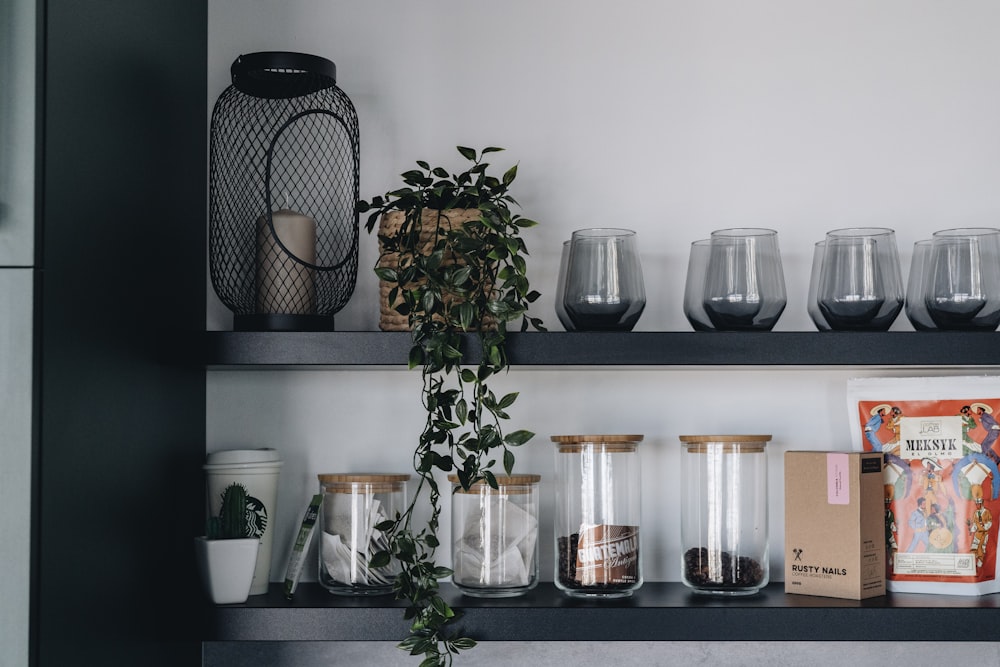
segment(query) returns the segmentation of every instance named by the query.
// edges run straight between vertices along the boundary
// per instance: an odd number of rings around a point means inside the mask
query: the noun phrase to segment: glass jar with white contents
[[[384,567],[371,568],[370,562],[374,554],[389,549],[388,534],[376,528],[379,524],[391,519],[405,511],[407,499],[406,484],[411,475],[374,473],[370,474],[322,474],[318,476],[323,497],[318,520],[321,531],[319,543],[319,583],[332,593],[344,595],[377,595],[391,593],[396,575],[400,572],[399,562],[393,559]]]
[[[640,554],[640,460],[637,446],[643,435],[559,435],[550,437],[556,445],[556,514],[554,522],[556,555],[555,564],[555,585],[569,597],[612,598],[629,596],[643,584]]]
[[[452,486],[452,555],[453,583],[464,594],[475,597],[493,598],[518,596],[534,588],[538,581],[538,531],[540,474],[516,474],[508,476],[498,475],[496,490],[481,480],[465,490],[456,475],[448,475]]]
[[[681,508],[682,582],[696,592],[717,595],[750,595],[759,591],[769,581],[768,548],[767,476],[766,443],[771,440],[771,435],[683,435],[678,437],[686,451],[681,456],[682,501]]]

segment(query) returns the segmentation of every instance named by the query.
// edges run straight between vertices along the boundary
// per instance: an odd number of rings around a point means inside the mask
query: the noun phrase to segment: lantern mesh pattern
[[[232,65],[232,84],[219,97],[213,110],[210,134],[210,273],[214,290],[224,304],[234,312],[235,329],[332,329],[332,315],[344,307],[355,289],[358,268],[359,126],[353,103],[336,84],[334,63],[319,57],[293,53],[267,52],[240,56]],[[293,212],[315,222],[315,255],[305,253],[284,235],[278,222],[279,212]]]

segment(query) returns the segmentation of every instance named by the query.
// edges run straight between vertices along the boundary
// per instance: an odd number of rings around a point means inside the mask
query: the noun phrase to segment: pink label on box
[[[849,504],[850,500],[849,475],[850,461],[847,453],[827,453],[827,487],[829,504]]]

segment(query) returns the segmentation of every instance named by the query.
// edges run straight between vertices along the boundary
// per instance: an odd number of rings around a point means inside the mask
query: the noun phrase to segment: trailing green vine
[[[408,367],[422,369],[422,403],[428,415],[412,459],[419,481],[406,512],[377,526],[390,534],[389,549],[372,555],[372,567],[385,567],[394,557],[402,567],[394,582],[395,597],[408,601],[405,617],[411,621],[409,636],[398,645],[412,655],[424,655],[421,667],[450,666],[455,655],[476,645],[473,638],[459,636],[451,627],[457,614],[440,595],[439,581],[451,575],[451,570],[435,563],[442,495],[434,471],[454,472],[465,490],[481,480],[496,489],[497,456],[506,474],[512,473],[515,462],[514,450],[535,435],[527,430],[505,430],[503,424],[518,392],[497,396],[489,389],[489,380],[509,367],[506,346],[508,323],[520,319],[520,329],[544,329],[541,320],[528,316],[528,307],[540,294],[530,289],[526,273],[527,248],[520,232],[538,224],[511,211],[511,206],[519,206],[508,191],[517,174],[516,164],[498,178],[489,174],[485,156],[503,149],[458,147],[459,153],[473,164],[457,174],[418,160],[419,168],[402,173],[404,187],[359,203],[360,212],[370,212],[366,226],[370,234],[381,217],[397,210],[405,215],[396,232],[378,234],[382,254],[375,274],[389,287],[388,300],[396,312],[407,317],[413,335]],[[426,526],[415,526],[413,511],[426,493],[432,511]],[[448,224],[455,211],[474,208],[471,219],[459,225]],[[474,367],[461,365],[464,355],[479,359]]]

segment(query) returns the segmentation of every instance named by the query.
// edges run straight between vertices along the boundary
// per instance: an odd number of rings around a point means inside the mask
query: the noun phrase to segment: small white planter
[[[246,602],[252,582],[260,543],[259,538],[209,540],[203,536],[194,538],[196,556],[199,570],[206,594],[216,604],[232,604]]]

